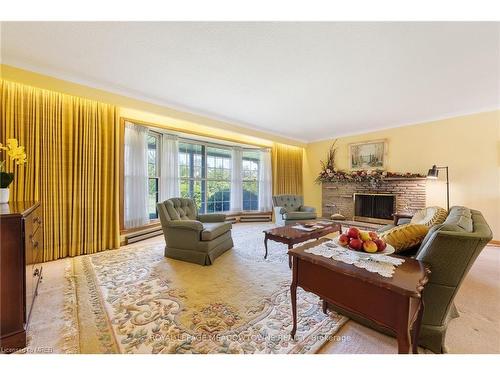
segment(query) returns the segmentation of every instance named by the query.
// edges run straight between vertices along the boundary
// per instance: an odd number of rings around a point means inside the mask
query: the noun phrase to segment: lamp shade
[[[431,169],[428,170],[427,178],[430,179],[437,179],[438,177],[439,171],[435,164],[433,165]]]

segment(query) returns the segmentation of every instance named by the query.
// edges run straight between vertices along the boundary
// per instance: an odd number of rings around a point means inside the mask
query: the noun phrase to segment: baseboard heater
[[[154,227],[145,229],[128,234],[127,233],[124,237],[125,240],[125,244],[129,244],[144,240],[149,238],[158,236],[163,234],[163,232],[161,226],[156,226]]]
[[[136,231],[123,235],[122,245],[129,244],[144,240],[149,238],[158,236],[163,234],[162,228],[159,224],[158,226],[151,227]],[[272,218],[271,214],[250,214],[248,215],[231,215],[226,218],[226,220],[232,223],[243,222],[270,222]]]
[[[272,220],[272,213],[270,212],[266,212],[258,213],[251,212],[247,213],[238,213],[228,214],[226,218],[226,221],[230,221],[231,223],[246,222],[268,222]]]
[[[241,216],[239,221],[242,222],[267,222],[271,221],[271,215],[250,215],[248,216]]]

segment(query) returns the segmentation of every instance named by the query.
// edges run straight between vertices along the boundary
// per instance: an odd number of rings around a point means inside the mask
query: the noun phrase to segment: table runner
[[[390,278],[394,274],[395,268],[403,263],[404,259],[397,258],[382,254],[372,254],[350,250],[336,245],[332,241],[328,241],[308,249],[304,250],[307,253],[321,256],[348,264],[351,264],[357,267],[365,269],[370,272],[377,273],[384,277]]]

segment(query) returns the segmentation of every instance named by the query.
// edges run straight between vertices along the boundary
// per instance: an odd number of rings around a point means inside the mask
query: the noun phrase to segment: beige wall
[[[500,111],[493,111],[391,129],[358,135],[338,138],[337,168],[348,169],[348,144],[371,140],[386,139],[388,143],[387,170],[395,172],[413,172],[426,173],[433,164],[449,166],[450,174],[450,205],[463,205],[482,211],[493,230],[495,239],[500,240]],[[310,143],[306,148],[304,163],[304,186],[305,202],[321,211],[321,186],[313,182],[320,170],[320,160],[324,160],[332,140]],[[428,180],[427,185],[427,204],[446,207],[446,190],[444,172],[440,172],[439,181]]]

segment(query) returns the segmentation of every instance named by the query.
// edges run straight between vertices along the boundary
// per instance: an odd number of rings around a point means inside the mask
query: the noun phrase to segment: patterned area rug
[[[129,246],[88,256],[73,258],[72,264],[75,297],[68,293],[67,304],[76,304],[77,336],[79,353],[313,353],[329,340],[334,339],[334,335],[348,319],[332,312],[323,315],[319,298],[300,289],[298,295],[298,330],[295,340],[290,339],[291,311],[289,288],[291,279],[286,246],[269,241],[269,259],[264,260],[263,229],[271,228],[272,224],[237,224],[233,228],[234,247],[216,260],[214,265],[206,267],[165,258],[163,237],[143,245]],[[73,316],[76,312],[68,306],[67,311]]]

